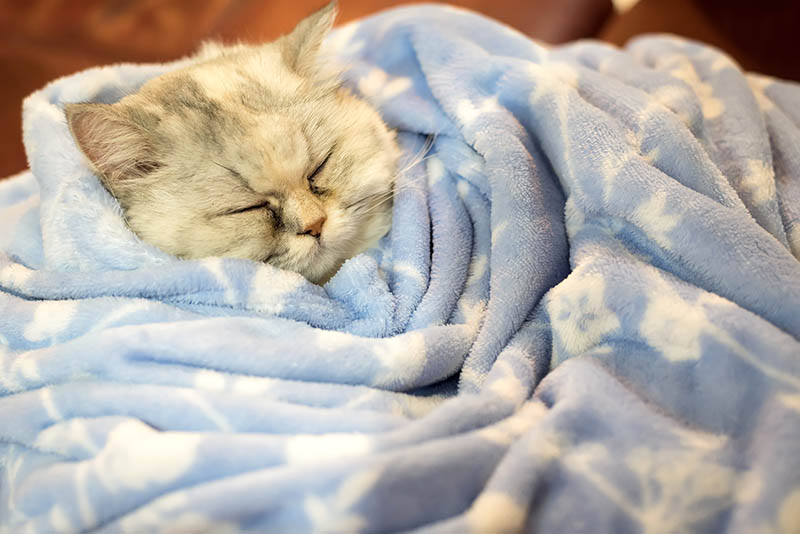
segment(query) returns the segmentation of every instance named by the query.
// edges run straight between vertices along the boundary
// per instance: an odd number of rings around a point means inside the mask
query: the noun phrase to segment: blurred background
[[[90,66],[126,61],[169,61],[191,52],[204,39],[260,41],[272,39],[290,30],[299,19],[324,4],[326,0],[0,0],[0,178],[27,168],[21,137],[21,102],[25,96],[55,78]],[[800,81],[800,48],[794,38],[800,18],[800,0],[453,0],[447,3],[466,7],[499,20],[532,37],[553,44],[584,38],[598,38],[621,46],[633,35],[651,32],[668,32],[698,39],[724,49],[746,69]],[[386,8],[408,2],[396,0],[339,0],[339,24]]]

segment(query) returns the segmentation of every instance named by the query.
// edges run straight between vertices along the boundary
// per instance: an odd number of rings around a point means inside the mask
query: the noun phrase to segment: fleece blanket
[[[298,531],[351,532],[799,532],[800,519],[800,86],[743,73],[732,60],[712,48],[670,37],[642,38],[622,50],[589,41],[548,49],[501,25],[467,12],[431,6],[395,10],[343,27],[327,43],[329,52],[347,64],[346,83],[380,109],[410,160],[426,155],[399,178],[392,230],[377,248],[351,260],[323,287],[267,265],[231,259],[176,260],[141,242],[126,228],[115,203],[87,168],[68,133],[61,107],[69,101],[113,101],[176,64],[99,67],[54,82],[25,100],[24,137],[31,169],[0,184],[0,526],[3,532]]]

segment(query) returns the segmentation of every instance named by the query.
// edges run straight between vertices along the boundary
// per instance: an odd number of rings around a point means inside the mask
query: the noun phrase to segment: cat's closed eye
[[[279,209],[270,201],[259,202],[259,203],[228,211],[227,211],[220,215],[227,216],[256,211],[264,209],[270,213],[271,217],[277,226],[281,225]]]
[[[333,153],[331,149],[327,154],[323,160],[307,178],[311,192],[317,195],[325,194],[325,190],[319,187],[315,182],[318,176],[325,166]]]
[[[262,202],[257,204],[240,208],[225,212],[224,215],[233,215],[253,211],[261,209],[271,209],[269,202]]]

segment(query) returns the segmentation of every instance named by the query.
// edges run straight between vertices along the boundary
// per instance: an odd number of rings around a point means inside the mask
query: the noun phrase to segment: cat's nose
[[[322,215],[315,220],[305,225],[300,235],[310,235],[314,237],[319,237],[321,233],[323,224],[326,220],[326,216]]]

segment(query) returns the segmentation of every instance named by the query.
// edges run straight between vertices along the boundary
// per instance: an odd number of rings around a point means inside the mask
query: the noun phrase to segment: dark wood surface
[[[643,0],[622,16],[610,17],[598,37],[621,46],[632,37],[643,33],[664,32],[687,36],[725,50],[747,71],[759,72],[791,80],[800,80],[800,47],[797,43],[798,24],[800,20],[800,0],[661,0]]]
[[[0,0],[0,92],[0,179],[27,166],[21,139],[21,99],[53,79],[91,66],[126,61],[167,61],[188,54],[204,39],[265,41],[289,31],[298,20],[323,4],[326,0]],[[587,37],[600,37],[620,45],[633,35],[649,31],[665,31],[690,36],[716,45],[730,52],[745,68],[800,80],[799,46],[788,44],[794,40],[793,28],[800,19],[800,0],[762,0],[758,3],[735,0],[643,0],[623,16],[612,14],[611,0],[453,0],[447,3],[464,6],[509,24],[528,35],[554,44]],[[341,23],[408,1],[400,0],[339,0]]]
[[[24,97],[53,79],[91,66],[126,61],[167,61],[191,53],[202,40],[210,38],[256,41],[270,40],[288,31],[303,17],[324,4],[324,0],[5,0],[0,3],[0,67],[4,80],[0,90],[0,178],[23,169],[27,166],[21,139],[21,102]],[[454,0],[449,3],[469,8],[505,22],[527,34],[551,42],[562,42],[595,34],[611,11],[611,0]],[[339,0],[341,23],[407,2],[396,0]]]

